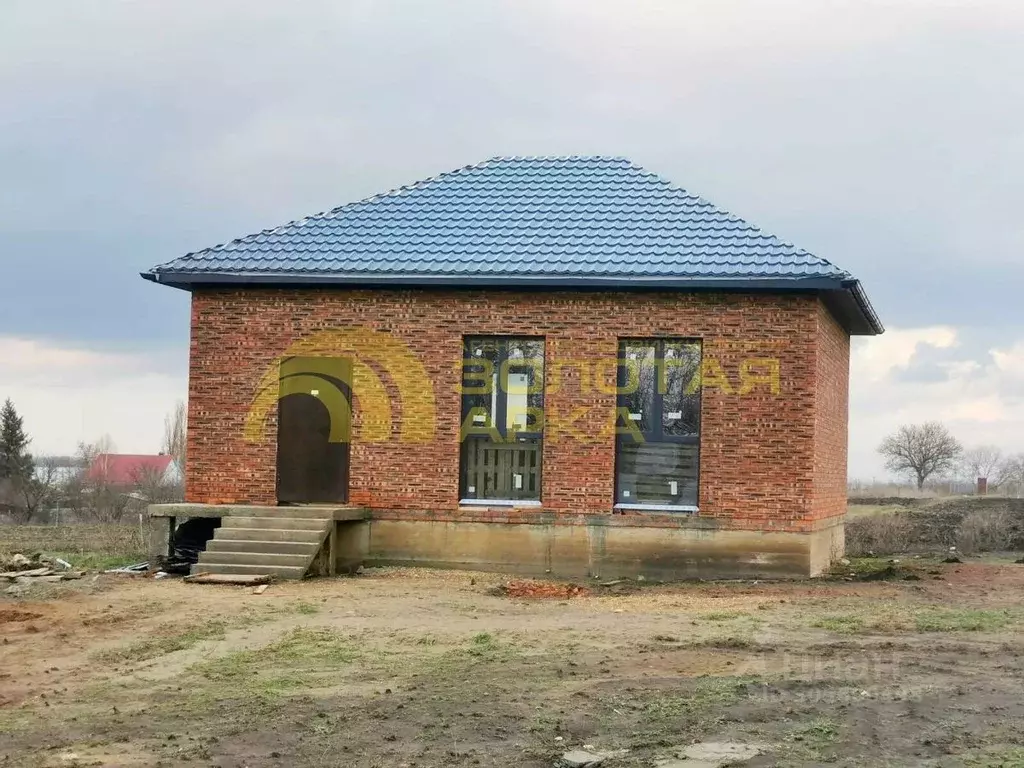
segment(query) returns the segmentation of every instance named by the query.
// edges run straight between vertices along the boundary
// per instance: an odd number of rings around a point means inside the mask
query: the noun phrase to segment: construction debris
[[[71,564],[58,558],[52,558],[41,553],[35,553],[30,556],[19,553],[7,556],[0,556],[0,571],[9,572],[22,572],[47,568],[54,570],[67,570],[71,568]]]
[[[70,569],[70,564],[57,558],[51,558],[40,553],[27,556],[19,553],[9,556],[0,558],[0,580],[15,583],[22,586],[29,585],[36,580],[47,582],[53,582],[81,578],[83,573]]]
[[[252,586],[270,584],[273,576],[267,575],[222,574],[204,573],[200,573],[183,578],[185,582],[200,584],[221,584],[247,586]]]
[[[172,541],[172,553],[168,556],[159,557],[154,566],[161,570],[173,574],[188,575],[192,565],[198,561],[200,553],[206,549],[208,541],[213,537],[216,530],[221,524],[221,520],[217,518],[194,518],[183,521],[174,531]]]
[[[253,590],[253,594],[259,595],[264,593],[268,588],[270,584],[263,584],[258,586]]]
[[[146,573],[149,568],[149,562],[143,562],[117,568],[105,570],[104,573],[111,574],[139,574]]]
[[[588,596],[590,591],[579,585],[571,583],[567,584],[526,580],[514,580],[493,588],[489,592],[496,596],[519,598],[559,598],[563,599]]]

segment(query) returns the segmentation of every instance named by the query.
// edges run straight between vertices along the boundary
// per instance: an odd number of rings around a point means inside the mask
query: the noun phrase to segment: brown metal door
[[[279,503],[323,503],[347,501],[348,491],[351,415],[351,360],[342,358],[308,357],[291,357],[282,362],[280,372],[280,392],[278,404],[277,474],[277,497]]]

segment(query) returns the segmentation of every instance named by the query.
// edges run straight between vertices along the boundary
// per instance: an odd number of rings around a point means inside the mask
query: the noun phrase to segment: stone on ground
[[[576,749],[565,753],[560,760],[559,765],[565,768],[590,768],[599,765],[606,760],[606,755],[587,751],[580,749]]]
[[[675,758],[657,762],[655,768],[720,768],[745,762],[769,750],[768,746],[763,744],[749,744],[734,742],[706,742],[675,748]]]

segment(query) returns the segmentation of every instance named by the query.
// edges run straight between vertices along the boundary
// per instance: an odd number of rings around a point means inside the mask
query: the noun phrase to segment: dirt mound
[[[848,497],[848,505],[888,506],[917,507],[930,503],[933,500],[928,498],[906,497]]]
[[[947,551],[953,547],[965,553],[1024,550],[1024,499],[990,498],[956,498],[930,504],[926,507],[905,508],[893,513],[854,518],[847,521],[846,530],[848,553],[855,555],[873,553],[881,555],[902,552],[924,552]]]

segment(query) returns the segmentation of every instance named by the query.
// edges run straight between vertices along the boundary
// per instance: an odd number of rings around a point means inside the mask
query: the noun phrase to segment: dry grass
[[[889,507],[867,505],[863,507],[852,506],[846,522],[846,554],[851,557],[897,554],[924,550],[943,551],[954,544],[963,554],[1012,551],[1019,548],[1024,536],[1024,519],[1019,511],[1014,513],[1000,508],[981,508],[965,512],[961,508],[950,510],[938,505],[929,508],[910,511]]]
[[[7,555],[19,552],[26,554],[38,552],[61,557],[70,561],[78,567],[91,568],[113,567],[146,559],[147,545],[142,531],[137,524],[76,524],[58,525],[7,525],[0,528],[0,555]]]
[[[980,552],[1005,551],[1011,548],[1014,537],[1011,516],[1002,510],[986,510],[973,512],[965,516],[957,531],[956,538],[956,546],[962,552],[969,554]]]
[[[901,513],[867,515],[849,519],[846,524],[846,551],[849,557],[860,557],[875,554],[887,554],[907,552],[914,540],[914,527],[912,522]]]

